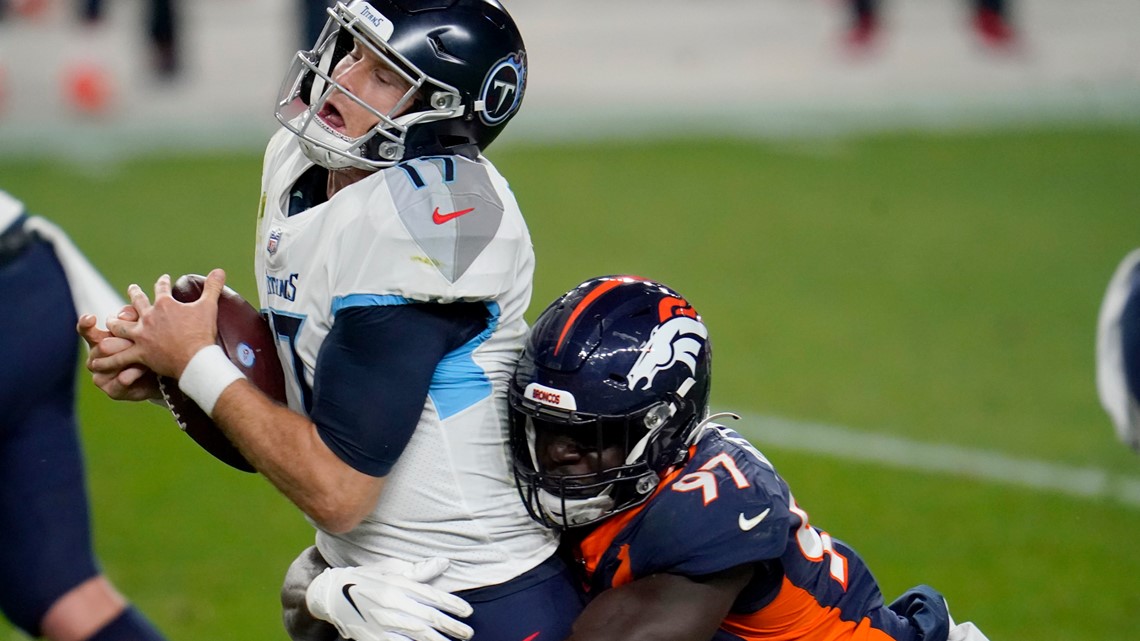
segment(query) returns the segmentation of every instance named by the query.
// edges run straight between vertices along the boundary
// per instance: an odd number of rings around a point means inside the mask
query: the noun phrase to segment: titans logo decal
[[[502,59],[492,67],[484,80],[480,95],[483,108],[478,115],[485,124],[493,126],[501,123],[511,116],[518,108],[525,90],[526,78],[526,66],[525,53],[519,52]]]

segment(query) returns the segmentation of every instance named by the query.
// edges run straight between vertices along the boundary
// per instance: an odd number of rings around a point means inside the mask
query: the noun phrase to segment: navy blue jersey
[[[614,516],[588,535],[577,549],[588,575],[591,594],[660,572],[697,578],[748,563],[754,566],[754,578],[737,598],[716,639],[844,639],[909,640],[917,638],[913,622],[886,607],[876,581],[861,558],[848,546],[808,523],[808,515],[796,503],[788,486],[767,459],[740,435],[722,426],[706,426],[683,468],[667,474],[649,501],[637,508]]]

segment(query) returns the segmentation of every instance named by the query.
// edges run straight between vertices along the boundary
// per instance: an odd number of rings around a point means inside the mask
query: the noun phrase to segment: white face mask
[[[562,523],[568,526],[574,526],[595,521],[611,513],[614,507],[614,501],[610,495],[613,490],[612,486],[607,488],[597,496],[583,499],[564,499],[544,490],[537,490],[538,501],[549,518],[557,523]],[[562,514],[564,508],[566,513]]]

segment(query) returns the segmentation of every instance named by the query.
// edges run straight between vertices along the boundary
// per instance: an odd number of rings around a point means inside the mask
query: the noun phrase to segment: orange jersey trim
[[[872,627],[870,619],[865,618],[857,622],[840,619],[840,609],[820,605],[811,593],[794,585],[785,576],[777,598],[757,612],[746,614],[730,613],[721,625],[722,630],[747,641],[894,641],[892,637],[882,630]]]
[[[596,528],[578,544],[578,553],[588,577],[592,578],[604,554],[611,546],[614,540],[627,524],[639,514],[653,499],[660,492],[676,478],[682,470],[678,469],[668,473],[658,486],[651,497],[639,506],[620,513],[608,519]],[[628,545],[623,545],[619,553],[621,564],[614,577],[612,587],[618,587],[633,580],[630,566]],[[695,446],[690,448],[691,455]]]

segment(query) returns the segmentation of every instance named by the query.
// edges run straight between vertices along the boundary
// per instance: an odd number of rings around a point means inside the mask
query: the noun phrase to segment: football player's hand
[[[215,344],[218,299],[224,286],[225,272],[216,268],[207,276],[200,299],[190,303],[181,303],[173,298],[171,278],[164,274],[155,282],[153,303],[138,285],[132,284],[128,289],[129,301],[137,313],[137,320],[116,318],[108,320],[107,327],[112,336],[129,340],[132,345],[110,356],[93,360],[94,367],[110,369],[142,365],[159,375],[179,378],[188,361],[202,348]]]
[[[92,372],[92,382],[112,399],[137,401],[161,399],[156,375],[143,365],[131,365],[120,368],[116,367],[110,368],[97,366],[94,360],[113,355],[130,347],[133,343],[126,339],[113,336],[107,331],[98,327],[96,316],[87,313],[78,319],[77,331],[89,347],[86,363],[87,369]],[[128,321],[136,321],[138,317],[137,310],[128,305],[118,313],[117,318]]]
[[[445,634],[455,639],[466,640],[472,637],[473,629],[448,615],[469,616],[473,608],[463,599],[427,584],[448,568],[449,561],[442,558],[431,558],[414,564],[394,559],[360,567],[330,568],[318,575],[309,586],[306,593],[307,606],[314,617],[332,623],[343,637],[360,641],[447,641]]]

